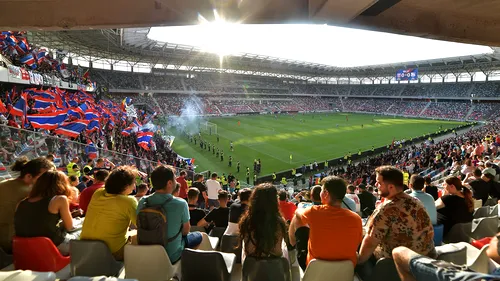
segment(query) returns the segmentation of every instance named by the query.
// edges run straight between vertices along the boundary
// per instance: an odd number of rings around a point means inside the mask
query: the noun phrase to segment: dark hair
[[[45,158],[50,159],[54,159],[55,158],[54,154],[49,154],[45,156]]]
[[[203,178],[203,175],[198,173],[199,174],[195,174],[194,179],[196,181],[197,181],[201,178]]]
[[[69,177],[69,181],[71,182],[79,180],[78,179],[78,177],[74,175],[70,176]]]
[[[172,194],[176,193],[180,190],[181,186],[182,185],[178,182],[177,181],[174,189],[172,193]]]
[[[23,171],[22,170],[23,168],[29,161],[28,157],[24,156],[20,156],[22,157],[17,158],[13,165],[12,163],[11,170],[17,172]]]
[[[104,162],[104,159],[102,158],[98,158],[96,161],[96,163],[100,163]]]
[[[161,166],[157,166],[151,174],[151,182],[155,190],[159,190],[164,189],[167,187],[167,183],[170,181],[174,181],[175,184],[175,170],[176,169],[171,166],[165,165],[159,165]]]
[[[351,184],[347,186],[347,189],[351,192],[355,192],[356,187],[353,185]]]
[[[346,182],[342,178],[335,176],[329,176],[324,178],[321,182],[322,186],[328,191],[332,200],[333,201],[337,200],[338,201],[342,201],[345,196],[347,188],[347,186]]]
[[[477,167],[474,171],[474,176],[476,177],[480,177],[482,173],[480,169],[478,168]]]
[[[280,202],[281,201],[283,201],[287,200],[288,196],[288,193],[284,190],[280,190],[278,194]]]
[[[136,169],[130,166],[120,166],[112,171],[107,179],[105,183],[105,189],[107,193],[114,194],[121,194],[126,188],[126,187],[135,183],[137,173]]]
[[[33,186],[32,190],[29,194],[29,198],[40,197],[45,198],[49,198],[53,197],[57,195],[64,195],[70,198],[71,194],[69,187],[68,177],[62,172],[54,170],[49,170],[41,175]]]
[[[419,191],[423,189],[424,187],[425,181],[423,177],[419,175],[412,175],[410,179],[410,184],[412,185],[412,189],[415,190]]]
[[[82,176],[82,182],[86,182],[90,180],[91,179],[87,176]]]
[[[142,192],[146,190],[147,190],[148,186],[146,183],[143,183],[139,184],[136,188],[137,192]]]
[[[428,176],[424,178],[425,184],[430,185],[431,183],[431,178],[432,177]]]
[[[252,190],[248,188],[244,188],[239,191],[240,202],[241,201],[246,201],[250,200],[251,194],[252,194]]]
[[[321,194],[320,196],[321,191],[321,187],[320,185],[316,185],[311,188],[311,198],[313,202],[321,202]]]
[[[88,159],[87,162],[87,164],[93,162],[95,160],[91,159]]]
[[[218,174],[217,176],[217,172],[216,174],[215,172],[211,174],[211,178],[217,178]]]
[[[195,188],[191,187],[193,188],[189,188],[187,195],[188,196],[188,200],[192,200],[199,197],[200,191],[196,188]]]
[[[179,175],[182,176],[184,176],[188,173],[184,170],[182,170]]]
[[[42,170],[50,170],[54,167],[53,163],[44,157],[40,157],[32,160],[26,163],[21,167],[19,166],[15,168],[20,168],[20,170],[18,169],[14,170],[16,171],[20,171],[20,177],[24,177],[25,175],[29,174],[35,177],[41,174]]]
[[[446,179],[445,180],[446,183],[450,185],[454,185],[457,190],[458,191],[463,193],[468,209],[469,212],[472,212],[474,209],[474,205],[472,197],[472,193],[468,188],[463,186],[461,181],[458,177],[454,176],[453,176]]]
[[[218,197],[219,200],[227,200],[229,197],[229,193],[227,191],[223,190],[219,192]]]
[[[109,171],[102,169],[103,170],[98,170],[94,175],[94,179],[101,182],[105,182],[106,180],[109,176]]]
[[[376,173],[382,176],[383,178],[383,182],[387,184],[393,184],[396,188],[401,189],[403,188],[404,180],[403,173],[398,169],[392,166],[380,166],[375,169]]]
[[[239,236],[241,241],[252,244],[255,248],[254,256],[259,257],[270,257],[277,244],[281,244],[281,239],[286,238],[286,224],[279,210],[276,187],[269,183],[264,183],[255,187],[250,198],[248,211],[243,214],[239,222],[239,226],[240,232]]]

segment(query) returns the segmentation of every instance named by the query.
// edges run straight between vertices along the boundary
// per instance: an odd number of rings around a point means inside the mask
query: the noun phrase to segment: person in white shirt
[[[362,213],[361,212],[361,208],[360,201],[359,197],[355,194],[355,189],[357,188],[353,185],[348,185],[347,190],[347,194],[346,192],[345,197],[349,198],[354,201],[356,205],[356,210],[354,211],[358,214]]]
[[[208,203],[208,207],[211,211],[214,207],[219,207],[218,194],[222,189],[220,184],[217,180],[217,173],[212,173],[211,177],[212,178],[206,181],[207,191]]]

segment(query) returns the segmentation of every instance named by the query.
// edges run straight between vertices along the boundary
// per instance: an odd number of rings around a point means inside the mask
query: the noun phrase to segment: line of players
[[[218,159],[220,155],[220,161],[223,162],[224,160],[224,151],[207,141],[202,138],[201,134],[196,135],[198,136],[188,135],[190,142],[195,144],[199,143],[200,148],[212,153]],[[254,159],[253,169],[254,173],[253,182],[255,183],[257,181],[257,177],[261,171],[261,159]],[[251,168],[247,167],[246,176],[246,180],[247,184],[250,184],[250,169]],[[228,167],[232,167],[233,158],[230,154],[228,161]],[[237,173],[240,173],[241,164],[238,160],[236,164]],[[234,146],[232,140],[230,143],[230,151],[234,153]],[[219,135],[217,135],[217,143],[219,143]]]

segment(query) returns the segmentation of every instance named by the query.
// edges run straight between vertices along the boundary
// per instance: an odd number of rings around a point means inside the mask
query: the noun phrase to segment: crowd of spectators
[[[431,102],[429,106],[425,110],[422,114],[422,116],[439,118],[452,119],[464,119],[466,116],[471,106],[470,102]]]

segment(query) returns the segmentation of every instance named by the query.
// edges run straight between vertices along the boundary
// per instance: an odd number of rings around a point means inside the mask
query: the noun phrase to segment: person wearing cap
[[[429,281],[462,280],[500,280],[500,269],[495,269],[487,274],[475,272],[470,269],[459,266],[443,261],[437,261],[428,257],[421,255],[406,247],[402,246],[394,249],[392,253],[396,268],[402,281],[416,280]],[[497,263],[500,263],[500,250],[498,240],[500,236],[500,232],[496,236],[491,239],[488,249],[486,251],[486,255],[491,259]]]

